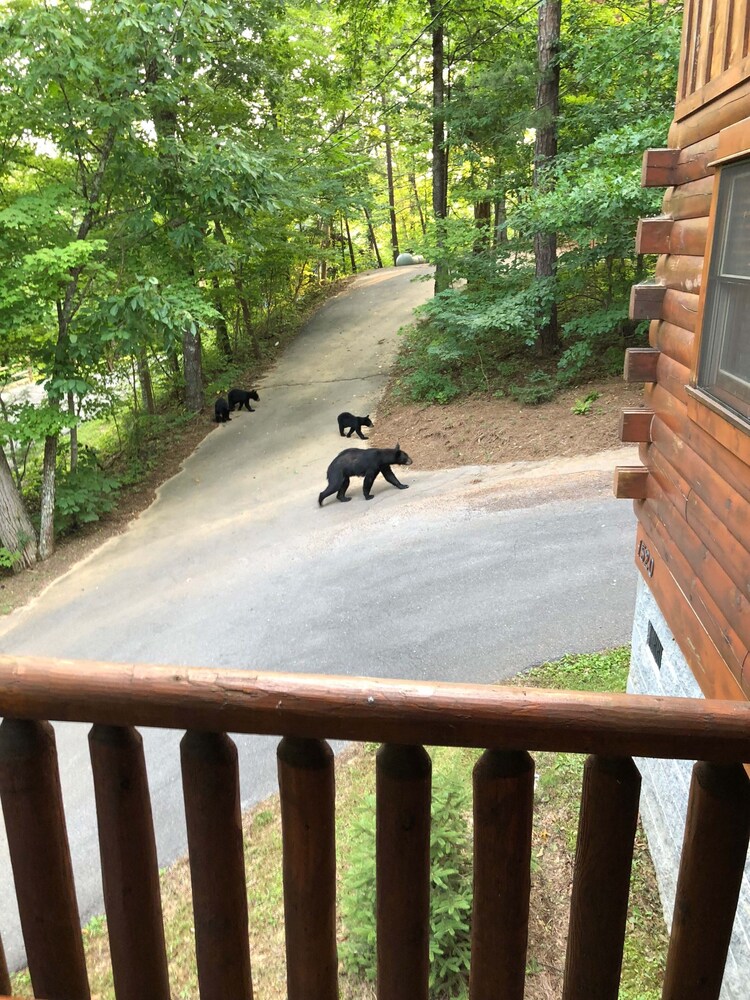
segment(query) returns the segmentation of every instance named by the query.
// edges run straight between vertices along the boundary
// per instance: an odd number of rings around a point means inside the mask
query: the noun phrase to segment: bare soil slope
[[[373,447],[391,447],[397,440],[411,456],[417,469],[428,470],[465,465],[487,465],[521,460],[536,461],[551,458],[593,454],[619,446],[618,425],[621,409],[643,406],[642,387],[626,384],[620,379],[611,379],[569,389],[559,394],[553,401],[536,406],[522,406],[513,400],[478,396],[445,405],[427,404],[401,404],[387,391],[375,417],[375,428],[369,432]],[[574,405],[596,391],[600,394],[586,414],[573,413]]]

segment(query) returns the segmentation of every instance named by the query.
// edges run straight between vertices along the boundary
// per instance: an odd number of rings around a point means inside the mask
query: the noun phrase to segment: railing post
[[[523,1000],[528,932],[531,848],[534,783],[534,762],[527,752],[488,750],[478,760],[473,773],[474,799],[474,875],[470,986],[470,1000]]]
[[[146,995],[152,1000],[170,1000],[170,995],[156,849],[149,792],[141,736],[134,728],[94,725],[89,734],[89,746],[93,773],[102,868],[103,888],[115,989],[117,1000],[142,1000]]]
[[[637,826],[641,776],[632,759],[590,756],[585,763],[570,912],[570,920],[562,1000],[617,1000],[619,988],[635,834]]]
[[[693,770],[663,992],[663,1000],[712,1000],[719,997],[747,852],[750,827],[750,784],[742,765],[720,765],[698,762]]]
[[[22,721],[6,718],[0,726],[0,791],[20,917],[34,995],[52,1000],[89,1000],[90,995],[64,814],[54,732],[50,723]]]
[[[224,734],[189,732],[182,739],[180,747],[192,889],[200,1000],[252,1000],[246,885],[239,787],[238,756],[235,744]]]
[[[377,1000],[427,1000],[429,976],[429,935],[431,759],[422,746],[384,745],[378,751],[376,761],[376,898],[377,920]]]
[[[283,873],[288,1000],[336,1000],[338,993],[338,967],[336,933],[335,787],[332,750],[324,741],[285,738],[281,740],[277,752],[283,843]]]
[[[10,978],[4,948],[1,939],[0,942],[0,993],[10,995],[11,989]]]

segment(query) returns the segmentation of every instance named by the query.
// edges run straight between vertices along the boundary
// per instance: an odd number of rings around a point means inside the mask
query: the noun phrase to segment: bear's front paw
[[[348,502],[353,498],[346,496],[342,496],[344,497],[338,497],[339,501],[342,502]]]
[[[409,488],[408,484],[399,484],[398,488],[401,489],[407,489]]]
[[[370,500],[374,498],[375,497],[371,494],[369,495],[365,494],[365,498],[366,500]]]

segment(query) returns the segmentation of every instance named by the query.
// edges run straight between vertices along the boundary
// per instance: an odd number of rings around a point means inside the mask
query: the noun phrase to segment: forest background
[[[639,187],[642,150],[664,144],[673,113],[682,6],[673,0],[497,0],[493,2],[373,0],[225,0],[167,3],[118,0],[10,0],[0,7],[0,573],[14,572],[50,557],[58,535],[111,510],[119,488],[143,475],[155,458],[154,442],[191,419],[231,385],[244,383],[266,367],[313,303],[339,280],[359,270],[392,265],[402,251],[422,255],[435,266],[435,295],[405,337],[395,385],[402,398],[446,403],[464,394],[507,395],[531,406],[590,376],[620,369],[624,347],[644,342],[645,328],[628,319],[629,288],[644,277],[651,262],[634,254],[637,218],[659,213],[659,195]],[[43,400],[32,402],[17,389],[30,380],[44,387]]]

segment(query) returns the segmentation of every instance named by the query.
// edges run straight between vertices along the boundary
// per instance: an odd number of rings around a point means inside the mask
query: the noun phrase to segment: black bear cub
[[[366,449],[352,448],[344,450],[332,461],[327,471],[328,487],[318,495],[318,504],[322,505],[324,498],[336,493],[338,501],[347,502],[352,498],[345,495],[352,476],[364,477],[363,490],[365,500],[373,499],[370,490],[377,475],[381,474],[392,485],[400,489],[405,489],[409,486],[400,482],[391,469],[391,465],[412,465],[412,459],[403,451],[397,443],[394,449]]]
[[[361,433],[361,427],[373,427],[373,424],[369,416],[359,417],[347,412],[340,413],[337,419],[339,428],[340,436],[351,437],[355,432],[361,440],[369,439]],[[344,435],[345,428],[349,428],[349,433]]]
[[[238,388],[234,388],[229,391],[228,398],[228,403],[230,411],[234,411],[236,404],[240,410],[244,407],[250,412],[254,412],[254,408],[249,405],[249,400],[259,401],[259,396],[256,390],[246,391]]]
[[[229,416],[230,408],[226,399],[220,396],[215,403],[215,422],[220,423],[229,421],[232,418]]]

